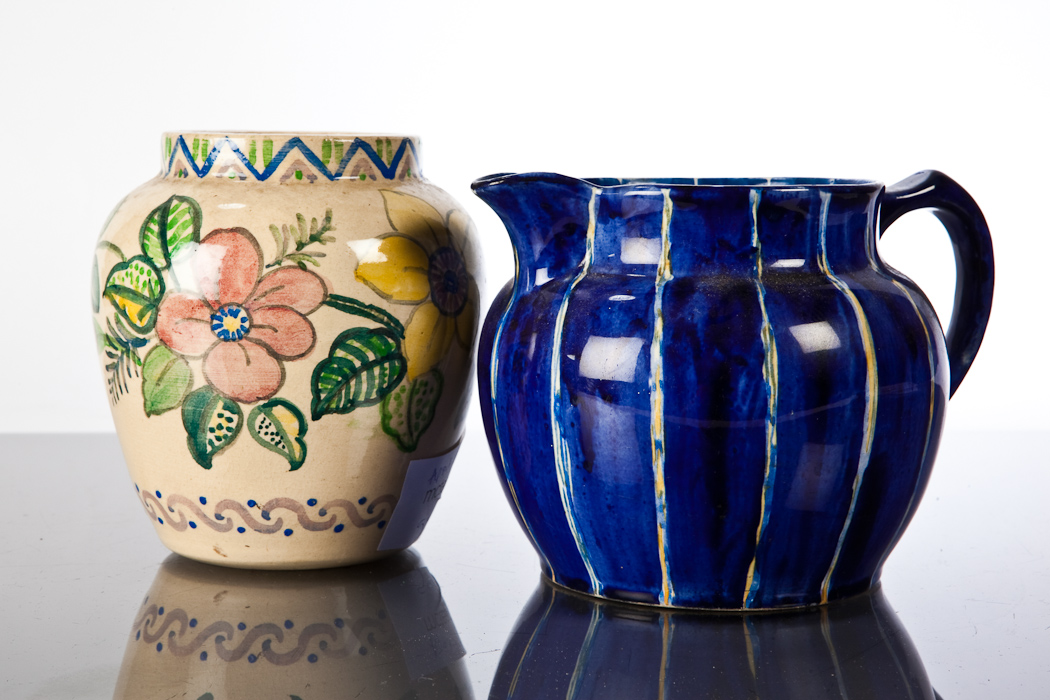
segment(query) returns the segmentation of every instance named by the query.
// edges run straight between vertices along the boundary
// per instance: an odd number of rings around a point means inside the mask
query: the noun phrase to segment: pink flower
[[[282,386],[285,372],[282,362],[302,358],[313,349],[316,339],[314,327],[306,316],[320,307],[327,297],[327,287],[317,274],[295,267],[280,267],[259,278],[264,264],[257,240],[244,228],[217,229],[206,236],[188,261],[174,266],[182,288],[165,296],[158,310],[156,329],[161,342],[179,354],[191,357],[203,357],[202,370],[205,379],[220,393],[238,402],[249,403],[273,397]]]

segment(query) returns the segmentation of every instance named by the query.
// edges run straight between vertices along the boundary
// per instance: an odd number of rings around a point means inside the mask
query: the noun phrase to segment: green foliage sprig
[[[317,218],[312,218],[308,229],[305,217],[301,214],[296,213],[296,223],[292,225],[283,225],[279,228],[274,224],[270,224],[270,231],[273,236],[279,252],[276,258],[265,267],[278,267],[286,261],[291,261],[303,269],[307,269],[307,263],[318,266],[317,258],[326,257],[323,252],[302,252],[306,247],[315,244],[324,245],[336,239],[332,236],[324,235],[336,228],[331,224],[333,210],[327,209],[323,221],[319,224]],[[294,250],[288,251],[294,243]]]
[[[113,321],[107,320],[107,333],[101,333],[99,340],[107,360],[105,367],[107,375],[107,387],[112,401],[115,405],[122,395],[128,391],[127,379],[139,376],[139,369],[143,364],[137,350],[146,345],[147,339],[138,337],[127,328],[118,316],[114,316]]]

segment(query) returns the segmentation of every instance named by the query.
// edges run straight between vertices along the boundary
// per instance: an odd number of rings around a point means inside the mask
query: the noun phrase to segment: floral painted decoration
[[[469,353],[478,318],[477,285],[466,268],[464,246],[473,225],[462,211],[453,209],[442,215],[422,198],[383,189],[384,206],[392,231],[380,237],[350,243],[359,260],[355,276],[388,302],[414,306],[405,328],[406,382],[388,395],[382,405],[383,427],[406,452],[414,449],[420,436],[433,419],[433,409],[443,387],[443,377],[436,366],[448,352],[453,340]]]
[[[389,302],[414,306],[405,331],[409,378],[415,378],[431,370],[447,352],[454,338],[465,350],[470,348],[478,317],[476,285],[466,269],[463,246],[468,237],[469,218],[459,210],[452,210],[442,217],[431,205],[414,196],[383,190],[383,195],[388,219],[394,231],[377,238],[350,244],[359,258],[356,277]]]
[[[306,359],[314,351],[318,338],[310,316],[324,306],[375,324],[349,328],[338,335],[311,375],[311,420],[380,404],[382,428],[402,451],[413,452],[432,420],[444,384],[438,365],[455,338],[469,350],[477,315],[476,288],[464,266],[461,244],[466,218],[455,209],[443,217],[416,197],[383,191],[388,217],[395,231],[374,244],[391,261],[385,269],[375,260],[359,260],[357,277],[390,301],[415,305],[407,327],[385,310],[330,291],[321,276],[306,268],[325,256],[313,247],[335,240],[325,234],[334,229],[330,209],[320,224],[297,213],[294,226],[269,226],[277,245],[276,258],[266,265],[258,240],[245,228],[216,229],[201,238],[203,215],[196,200],[176,194],[148,214],[139,232],[141,254],[128,258],[112,243],[100,243],[99,248],[120,258],[104,279],[95,270],[94,311],[101,312],[101,299],[110,300],[114,314],[104,330],[96,323],[96,331],[114,404],[128,391],[128,380],[142,377],[143,411],[152,418],[179,408],[190,454],[200,466],[210,470],[216,456],[233,444],[245,427],[259,445],[282,456],[294,472],[306,463],[308,419],[296,404],[277,395],[285,384],[285,363]],[[426,233],[429,249],[405,236]],[[203,382],[197,388],[191,361],[198,364]]]
[[[313,349],[316,339],[314,327],[307,316],[321,307],[329,293],[318,274],[292,266],[280,267],[259,278],[263,265],[262,253],[256,239],[244,228],[214,230],[201,241],[188,266],[193,274],[193,286],[166,295],[158,308],[156,329],[160,342],[183,357],[202,358],[202,375],[219,394],[243,404],[271,398],[278,392],[284,381],[283,362],[301,359]]]

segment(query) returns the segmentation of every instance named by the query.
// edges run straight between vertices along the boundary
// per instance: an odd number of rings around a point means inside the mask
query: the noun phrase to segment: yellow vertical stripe
[[[755,538],[755,553],[748,569],[742,607],[752,607],[760,582],[756,575],[758,548],[768,523],[776,472],[778,380],[778,360],[776,344],[765,303],[765,290],[763,284],[763,270],[762,249],[758,227],[758,207],[760,199],[760,190],[751,190],[750,196],[752,231],[752,245],[756,251],[756,275],[755,284],[762,316],[761,337],[764,351],[763,376],[767,391],[766,440],[764,477],[760,505],[760,516]]]
[[[566,700],[576,700],[581,688],[582,680],[587,677],[589,670],[592,676],[597,669],[591,668],[589,662],[593,650],[594,640],[601,618],[601,604],[591,603],[591,616],[587,632],[580,649],[566,695]]]
[[[548,621],[551,611],[560,592],[554,590],[549,591],[551,598],[544,612],[532,633],[517,665],[508,690],[508,700],[514,696],[519,678],[525,662],[533,650],[537,637],[545,633]]]
[[[837,682],[839,693],[839,697],[843,700],[848,700],[849,694],[845,683],[845,679],[833,640],[831,636],[831,630],[830,621],[827,608],[821,608],[820,613],[821,617],[820,622],[822,635],[831,659],[834,671],[833,675]]]
[[[555,324],[551,360],[551,378],[549,404],[553,447],[556,471],[564,514],[589,578],[593,592],[599,596],[602,592],[602,587],[595,573],[579,529],[574,510],[575,495],[571,471],[572,467],[569,445],[563,435],[560,421],[562,344],[565,320],[572,292],[587,274],[593,261],[596,224],[596,209],[598,188],[592,188],[588,211],[588,225],[586,235],[586,253],[580,270],[571,282],[562,299]]]
[[[821,192],[820,234],[820,256],[819,265],[822,272],[847,299],[855,314],[862,341],[866,362],[865,409],[863,423],[864,432],[858,466],[853,485],[851,500],[846,519],[840,533],[834,554],[821,586],[821,603],[827,603],[831,579],[838,562],[842,547],[853,517],[863,479],[870,460],[874,434],[878,395],[878,377],[874,343],[869,323],[857,297],[843,280],[836,276],[828,264],[827,256],[826,233],[828,213],[830,202],[830,192]]]
[[[673,690],[669,685],[669,679],[670,656],[673,640],[674,622],[673,613],[662,612],[660,620],[662,635],[662,645],[659,678],[658,700],[667,700],[672,694]]]
[[[514,506],[531,539],[536,546],[537,551],[551,573],[552,580],[559,582],[557,573],[541,550],[536,536],[524,514],[517,495],[515,486],[508,470],[501,432],[497,399],[498,387],[499,347],[506,321],[511,309],[517,300],[518,292],[518,275],[520,271],[518,257],[515,253],[515,275],[510,299],[500,319],[493,342],[493,347],[490,362],[490,397],[492,404],[493,429],[500,460],[500,467],[503,471]]]
[[[673,278],[670,257],[669,227],[673,210],[670,191],[665,189],[662,193],[664,202],[661,229],[661,254],[657,272],[654,306],[654,330],[650,353],[651,448],[655,493],[657,524],[657,541],[661,571],[661,590],[659,599],[661,605],[673,605],[674,591],[669,569],[667,554],[667,505],[665,479],[665,465],[666,455],[665,446],[663,348],[664,319],[662,305],[664,285]]]

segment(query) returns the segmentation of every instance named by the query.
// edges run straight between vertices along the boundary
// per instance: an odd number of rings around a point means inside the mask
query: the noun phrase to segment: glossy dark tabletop
[[[880,591],[814,612],[751,616],[671,615],[647,607],[603,605],[541,585],[537,560],[504,500],[475,414],[444,495],[422,538],[408,553],[375,565],[317,573],[259,574],[206,567],[170,555],[148,526],[113,435],[0,435],[0,470],[5,515],[0,557],[0,697],[6,699],[137,698],[322,700],[328,698],[621,698],[928,698],[931,685],[942,698],[1050,698],[1050,509],[1044,496],[1050,488],[1049,433],[946,431],[929,488],[913,523],[887,562]]]

